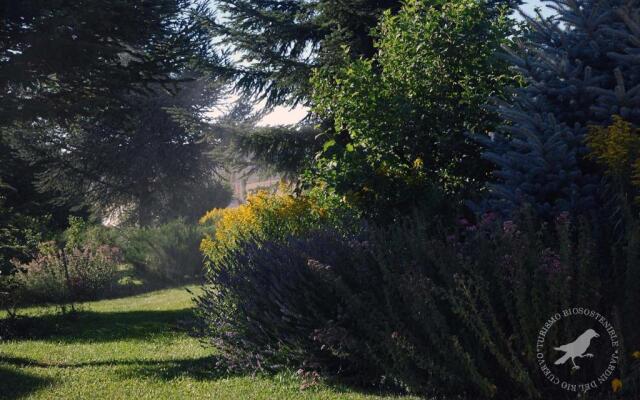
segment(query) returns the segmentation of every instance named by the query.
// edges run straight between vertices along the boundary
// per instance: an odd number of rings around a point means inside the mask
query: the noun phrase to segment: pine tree
[[[203,6],[188,0],[172,0],[131,2],[126,0],[109,1],[83,0],[71,2],[60,0],[38,0],[21,2],[0,0],[0,90],[2,97],[0,104],[0,126],[6,126],[15,121],[31,122],[35,119],[59,120],[103,111],[121,105],[114,101],[123,90],[143,92],[148,84],[159,84],[169,85],[175,82],[175,71],[190,63],[213,62],[213,56],[197,14],[204,12]]]
[[[370,57],[375,53],[371,31],[382,12],[388,9],[397,10],[402,2],[398,0],[316,0],[312,1],[300,0],[214,0],[212,6],[219,11],[218,17],[210,20],[210,27],[218,42],[241,54],[239,58],[223,67],[216,67],[217,72],[236,78],[237,87],[245,93],[265,98],[268,106],[287,104],[308,103],[310,95],[309,77],[313,68],[332,64],[341,60],[343,46],[348,46],[352,55]]]
[[[605,126],[610,124],[614,115],[619,115],[632,124],[640,124],[640,64],[636,61],[640,42],[640,10],[638,1],[604,0],[550,0],[558,15],[547,19],[541,17],[527,18],[531,35],[516,49],[510,49],[508,57],[525,79],[524,87],[513,89],[510,101],[499,105],[498,109],[505,122],[493,139],[485,141],[487,148],[485,156],[497,166],[496,176],[497,182],[491,186],[491,195],[485,204],[487,208],[509,214],[526,204],[530,206],[541,216],[551,217],[563,211],[582,213],[597,209],[605,203],[605,186],[596,167],[586,157],[588,150],[584,141],[590,125]]]
[[[186,216],[197,219],[193,212],[204,211],[213,207],[224,206],[228,203],[227,191],[216,180],[216,171],[221,165],[208,154],[216,144],[214,138],[208,139],[213,126],[205,120],[205,113],[219,100],[220,86],[202,78],[180,84],[176,93],[167,93],[158,85],[152,85],[153,95],[130,93],[124,95],[127,106],[117,113],[104,115],[95,119],[78,119],[60,131],[53,141],[32,140],[28,143],[21,143],[21,149],[47,166],[47,170],[39,175],[37,183],[40,190],[55,193],[62,199],[79,192],[99,215],[116,210],[128,210],[128,220],[146,226],[175,217]],[[22,138],[28,140],[40,131],[23,132]]]
[[[153,213],[169,204],[175,205],[188,190],[205,185],[210,188],[213,165],[203,152],[209,148],[203,141],[204,130],[210,128],[202,123],[204,109],[219,99],[220,85],[211,86],[194,71],[218,61],[201,20],[207,16],[206,5],[190,0],[172,0],[132,2],[127,0],[104,2],[93,0],[69,2],[59,0],[19,2],[0,0],[2,20],[0,54],[0,122],[1,142],[10,145],[10,154],[19,156],[18,162],[35,166],[32,185],[65,201],[81,194],[89,204],[105,209],[127,204],[150,214],[137,217],[146,223],[159,217]],[[10,175],[11,171],[0,166],[0,179]]]

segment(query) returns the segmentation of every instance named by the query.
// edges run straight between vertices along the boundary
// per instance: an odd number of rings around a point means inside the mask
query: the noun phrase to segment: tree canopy
[[[219,100],[222,89],[199,71],[219,61],[211,45],[209,35],[202,22],[208,13],[205,3],[188,0],[171,0],[135,2],[82,0],[77,2],[51,1],[15,2],[2,0],[2,46],[0,50],[0,89],[3,93],[0,105],[0,138],[13,157],[33,166],[41,166],[33,176],[32,186],[64,203],[73,197],[103,209],[126,205],[150,210],[152,203],[177,202],[169,199],[185,194],[181,189],[198,182],[210,181],[214,164],[206,157],[210,144],[205,141],[203,112]],[[140,214],[138,220],[148,224],[150,218]],[[10,174],[0,166],[0,177]]]

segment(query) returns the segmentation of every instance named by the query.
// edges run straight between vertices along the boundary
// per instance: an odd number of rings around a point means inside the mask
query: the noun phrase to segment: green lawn
[[[71,321],[56,314],[50,309],[37,308],[26,311],[34,316],[34,335],[29,339],[0,342],[0,399],[191,399],[373,399],[392,398],[361,393],[343,388],[320,385],[303,391],[299,389],[300,382],[291,373],[272,376],[231,376],[217,373],[211,365],[212,352],[179,329],[180,321],[190,317],[191,295],[183,288],[159,291],[133,297],[82,304],[78,319]]]

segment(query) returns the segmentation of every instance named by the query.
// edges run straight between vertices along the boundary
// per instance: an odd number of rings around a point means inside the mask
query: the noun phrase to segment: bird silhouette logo
[[[598,338],[600,335],[592,329],[588,329],[583,333],[573,342],[554,348],[554,350],[565,352],[566,353],[553,364],[557,365],[561,365],[566,363],[570,359],[573,364],[572,370],[576,370],[581,368],[575,363],[575,358],[592,358],[595,356],[591,353],[586,353],[589,347],[593,338]]]

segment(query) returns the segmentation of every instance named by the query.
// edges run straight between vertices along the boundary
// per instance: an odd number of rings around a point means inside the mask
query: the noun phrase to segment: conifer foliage
[[[221,85],[202,76],[198,71],[218,60],[202,22],[208,12],[205,4],[197,0],[127,1],[37,1],[19,2],[0,0],[0,148],[6,148],[10,165],[32,165],[30,173],[20,178],[26,189],[43,193],[59,202],[84,201],[100,211],[121,207],[139,209],[137,221],[144,225],[159,221],[158,209],[174,218],[175,204],[198,203],[187,192],[224,191],[211,177],[215,165],[205,154],[211,147],[204,140],[204,112],[217,102],[222,92]],[[0,179],[10,182],[13,171],[0,164]],[[8,199],[8,206],[18,205],[27,192],[22,191]]]
[[[559,14],[550,19],[528,18],[530,34],[516,49],[509,50],[509,58],[525,79],[525,86],[513,90],[511,100],[498,106],[505,123],[493,139],[486,141],[485,157],[497,166],[496,176],[497,182],[493,185],[489,208],[508,214],[525,204],[530,204],[541,216],[551,216],[563,211],[585,212],[603,203],[602,194],[603,184],[593,163],[588,161],[585,137],[591,125],[605,126],[610,124],[614,115],[619,115],[631,124],[640,123],[640,67],[637,62],[640,28],[638,1],[625,1],[551,0],[550,4]]]
[[[368,57],[374,54],[373,41],[369,31],[377,24],[378,18],[385,9],[399,9],[400,0],[350,0],[346,1],[326,0],[278,0],[214,0],[212,6],[220,14],[210,20],[210,28],[218,41],[241,55],[225,66],[214,68],[219,72],[236,79],[237,87],[247,93],[266,98],[269,105],[305,103],[309,101],[310,87],[308,82],[312,68],[340,61],[343,46],[348,46],[352,55]]]
[[[151,83],[171,84],[176,81],[175,71],[192,62],[201,62],[212,56],[206,38],[195,16],[202,7],[190,0],[172,0],[131,2],[124,0],[106,2],[91,0],[74,1],[48,0],[23,1],[1,0],[0,5],[0,89],[3,95],[0,105],[0,126],[12,121],[31,121],[36,118],[59,120],[79,115],[96,114],[121,105],[117,103],[118,97],[125,90],[140,92]]]

